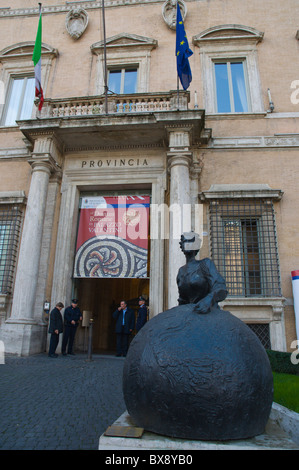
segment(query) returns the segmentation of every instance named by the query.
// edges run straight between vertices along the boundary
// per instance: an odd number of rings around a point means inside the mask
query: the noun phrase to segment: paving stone
[[[60,356],[56,359],[50,359],[45,353],[24,358],[9,356],[5,358],[5,364],[0,365],[1,394],[0,399],[0,449],[28,450],[32,449],[91,450],[97,450],[100,435],[125,411],[125,405],[122,393],[122,374],[124,359],[103,355],[94,355],[91,362],[86,361],[86,355],[80,354],[73,357],[64,357]]]

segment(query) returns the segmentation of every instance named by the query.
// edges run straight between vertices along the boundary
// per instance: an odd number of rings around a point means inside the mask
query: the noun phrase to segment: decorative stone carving
[[[165,22],[169,28],[175,30],[176,28],[176,16],[177,0],[168,0],[163,4],[162,9],[162,15]],[[184,1],[182,0],[178,0],[180,8],[183,21],[184,21],[187,13],[187,8]]]
[[[87,27],[88,23],[88,15],[86,11],[84,9],[80,8],[72,8],[67,15],[65,25],[66,23],[66,28],[71,37],[75,39],[79,39],[85,31]]]

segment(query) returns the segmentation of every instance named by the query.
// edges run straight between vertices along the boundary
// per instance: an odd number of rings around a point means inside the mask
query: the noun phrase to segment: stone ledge
[[[273,403],[271,412],[270,417],[273,421],[281,427],[294,442],[299,445],[299,413],[294,412],[283,406],[276,403]]]
[[[99,445],[98,450],[166,450],[170,451],[191,450],[299,450],[299,414],[273,403],[271,414],[264,433],[253,438],[239,440],[223,441],[203,441],[171,438],[145,431],[140,438],[129,438],[118,436],[113,437],[108,436],[103,433],[99,440]],[[125,428],[134,426],[128,413],[124,412],[114,423],[115,426]]]

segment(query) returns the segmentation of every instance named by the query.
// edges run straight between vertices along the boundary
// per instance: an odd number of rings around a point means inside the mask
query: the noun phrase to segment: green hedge
[[[266,350],[271,364],[272,371],[280,373],[299,375],[299,363],[294,365],[291,361],[291,357],[292,353],[276,351],[272,350]],[[296,362],[298,359],[298,353],[295,356]]]

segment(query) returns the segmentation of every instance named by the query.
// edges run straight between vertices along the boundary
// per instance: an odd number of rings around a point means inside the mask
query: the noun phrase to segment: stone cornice
[[[68,151],[78,149],[117,148],[156,147],[168,146],[169,130],[174,125],[177,131],[176,125],[179,121],[179,129],[191,129],[189,139],[190,148],[200,141],[202,131],[204,127],[204,112],[200,110],[183,110],[185,111],[152,112],[121,114],[73,116],[61,118],[52,118],[36,120],[19,121],[20,129],[28,141],[33,143],[39,140],[45,140],[53,134],[60,144],[60,148]]]
[[[87,146],[89,145],[78,147],[73,147],[69,146],[64,148],[64,152],[65,154],[70,153],[78,153],[86,151],[90,152],[91,151],[99,151],[103,150],[108,151],[127,150],[148,149],[154,149],[163,148],[166,146],[162,143],[158,143],[156,144],[146,144],[126,145],[126,144],[103,146],[100,145],[96,146]]]
[[[26,204],[27,200],[27,198],[24,191],[3,191],[5,192],[0,192],[0,204]]]
[[[208,143],[207,148],[215,149],[237,149],[246,149],[259,148],[263,149],[282,148],[286,148],[299,147],[299,134],[276,134],[272,136],[240,136],[212,138]]]
[[[42,15],[53,14],[67,13],[75,6],[80,7],[86,10],[91,10],[100,9],[102,5],[102,1],[83,1],[81,2],[67,2],[63,5],[43,6],[42,9]],[[0,10],[0,19],[3,18],[29,16],[39,16],[39,8],[29,8],[13,9],[7,6],[7,9],[4,8]],[[166,0],[116,0],[105,0],[105,8],[124,6],[133,6],[137,4],[162,3]]]
[[[0,149],[0,160],[15,160],[13,161],[20,160],[27,160],[30,155],[30,152],[25,148],[9,148],[5,149]]]
[[[267,184],[216,184],[211,186],[209,190],[204,191],[199,194],[200,200],[204,202],[209,201],[222,199],[257,198],[261,198],[270,199],[274,201],[280,201],[283,195],[283,191],[279,189],[278,190],[270,188]]]

